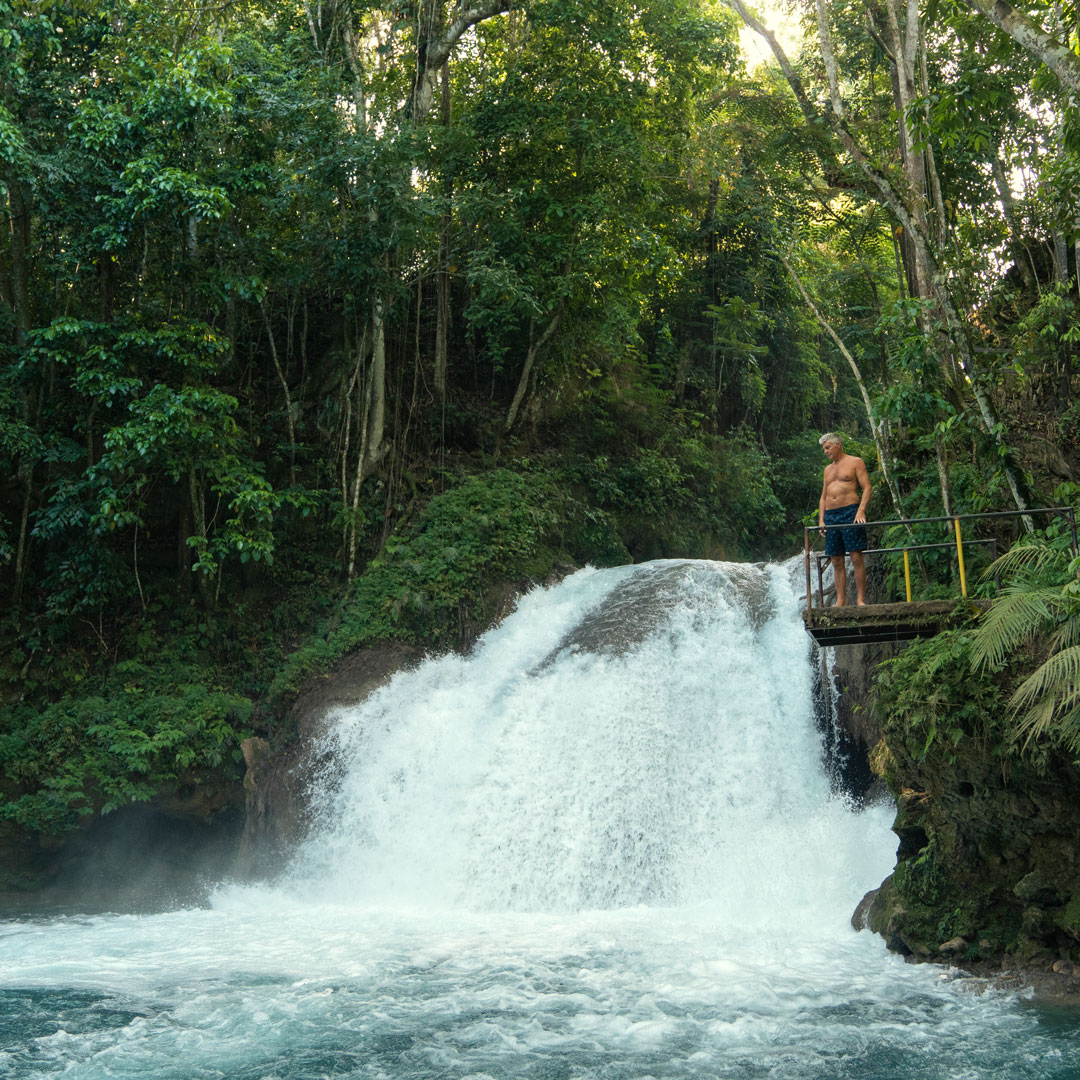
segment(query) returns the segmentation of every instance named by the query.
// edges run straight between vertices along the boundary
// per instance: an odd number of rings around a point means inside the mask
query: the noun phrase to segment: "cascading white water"
[[[1025,1009],[1005,994],[971,994],[939,968],[905,964],[847,922],[854,904],[890,870],[895,847],[885,806],[858,812],[830,793],[812,718],[808,647],[786,568],[666,562],[576,574],[557,587],[535,591],[468,656],[432,659],[335,719],[314,827],[285,878],[273,886],[219,888],[210,908],[147,916],[78,916],[0,923],[0,1076],[20,1077],[290,1080],[341,1077],[399,1080],[635,1080],[702,1077],[881,1080],[1067,1079],[1080,1074],[1076,1019]]]
[[[605,572],[584,571],[556,589],[535,591],[468,659],[449,657],[398,678],[369,702],[339,715],[332,736],[338,778],[319,806],[319,825],[292,874],[325,895],[475,909],[554,910],[711,902],[724,905],[728,920],[806,917],[808,904],[857,902],[860,885],[889,871],[889,855],[867,847],[866,830],[850,812],[830,799],[813,722],[808,646],[783,568],[697,562],[663,562]]]

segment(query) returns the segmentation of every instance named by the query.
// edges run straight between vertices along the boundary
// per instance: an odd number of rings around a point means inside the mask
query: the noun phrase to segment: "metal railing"
[[[968,596],[961,522],[975,520],[1022,518],[1040,515],[1055,515],[1067,521],[1071,529],[1074,555],[1078,551],[1076,522],[1074,509],[1071,505],[1023,510],[979,513],[910,519],[893,519],[865,523],[859,526],[866,529],[941,523],[952,523],[955,538],[944,543],[916,544],[864,549],[863,555],[903,552],[907,603],[912,601],[909,552],[914,552],[947,548],[956,550],[962,596]],[[855,527],[852,523],[818,526],[805,526],[804,531],[804,548],[807,602],[807,611],[812,611],[811,554],[816,556],[818,575],[818,605],[824,607],[824,565],[831,557],[819,552],[812,552],[812,536],[820,536],[832,529],[849,529]],[[967,547],[992,546],[996,558],[997,539],[979,539],[966,541]]]

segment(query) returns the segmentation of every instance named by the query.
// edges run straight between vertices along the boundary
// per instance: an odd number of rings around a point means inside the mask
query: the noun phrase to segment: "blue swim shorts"
[[[868,545],[866,529],[863,525],[853,525],[858,509],[858,502],[847,506],[824,510],[824,525],[849,525],[853,527],[840,529],[830,529],[826,531],[825,554],[830,557],[841,556],[848,552],[865,550]]]

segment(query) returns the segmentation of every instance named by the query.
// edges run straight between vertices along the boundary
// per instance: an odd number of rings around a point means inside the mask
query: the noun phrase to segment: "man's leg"
[[[846,574],[845,559],[843,555],[830,557],[834,573],[834,581],[836,593],[836,606],[846,606]]]
[[[855,580],[857,589],[857,604],[861,606],[866,604],[865,589],[866,575],[864,558],[861,551],[852,551],[850,555],[853,567]]]

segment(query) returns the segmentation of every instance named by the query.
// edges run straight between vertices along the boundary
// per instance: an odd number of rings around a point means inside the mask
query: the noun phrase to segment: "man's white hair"
[[[821,436],[819,440],[819,445],[823,447],[832,443],[837,443],[842,445],[843,440],[840,434],[834,432],[830,432]]]

